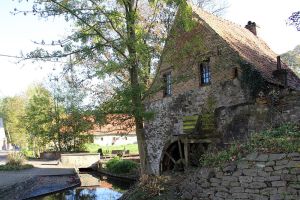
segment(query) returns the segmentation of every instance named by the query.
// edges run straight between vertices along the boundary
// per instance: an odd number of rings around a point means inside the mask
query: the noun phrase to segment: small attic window
[[[211,73],[209,64],[209,60],[207,61],[206,61],[200,64],[199,68],[200,74],[200,85],[207,85],[211,83]]]
[[[171,96],[172,92],[171,77],[171,72],[166,72],[168,73],[163,74],[163,86],[164,88],[163,93],[164,97],[169,96]]]

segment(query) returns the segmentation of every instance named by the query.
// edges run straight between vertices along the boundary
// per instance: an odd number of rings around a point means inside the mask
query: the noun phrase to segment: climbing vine
[[[250,91],[250,95],[255,98],[261,91],[266,92],[268,88],[265,79],[264,79],[259,71],[257,71],[253,65],[244,61],[240,61],[240,65],[242,70],[241,83],[242,88],[246,90],[249,89]]]

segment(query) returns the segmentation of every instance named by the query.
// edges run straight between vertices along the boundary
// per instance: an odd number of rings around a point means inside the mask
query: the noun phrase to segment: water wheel
[[[184,168],[185,162],[183,148],[183,143],[180,142],[180,140],[176,140],[178,141],[174,142],[170,145],[169,146],[163,154],[162,167],[162,171],[167,171],[171,170],[182,171]]]

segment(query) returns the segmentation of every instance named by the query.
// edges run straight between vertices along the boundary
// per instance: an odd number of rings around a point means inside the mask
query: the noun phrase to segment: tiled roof
[[[115,115],[110,115],[106,116],[106,123],[102,125],[95,125],[93,129],[88,132],[89,134],[96,135],[126,135],[131,134],[129,135],[135,134],[135,123],[133,118],[128,116],[129,115],[113,114]]]
[[[269,83],[282,84],[276,79],[272,76],[273,71],[277,69],[277,56],[268,46],[264,41],[245,28],[232,22],[228,21],[209,13],[204,11],[196,6],[189,3],[194,13],[201,19],[210,27],[234,49],[245,61],[250,63],[256,67],[256,68]],[[288,73],[288,86],[294,89],[300,90],[300,80],[290,68],[286,64],[282,63],[282,68],[287,69]]]

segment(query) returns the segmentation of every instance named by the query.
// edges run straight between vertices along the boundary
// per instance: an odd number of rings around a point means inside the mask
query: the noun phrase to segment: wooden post
[[[186,169],[189,165],[189,155],[188,157],[189,151],[189,145],[188,140],[185,140],[184,145],[184,149],[185,163],[185,165]]]

